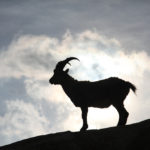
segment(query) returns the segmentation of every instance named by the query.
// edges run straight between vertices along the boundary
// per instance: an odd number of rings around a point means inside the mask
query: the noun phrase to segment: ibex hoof
[[[86,130],[88,127],[88,125],[83,126],[80,130],[81,131],[86,131]]]

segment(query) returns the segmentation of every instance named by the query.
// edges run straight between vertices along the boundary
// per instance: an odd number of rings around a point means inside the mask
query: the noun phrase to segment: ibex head
[[[79,59],[75,57],[68,57],[70,58],[66,58],[65,60],[58,62],[54,70],[54,74],[53,75],[50,79],[49,82],[52,84],[61,84],[62,82],[66,77],[69,70],[69,69],[64,70],[66,71],[63,70],[66,64],[71,64],[68,62],[74,59],[75,59],[79,61]]]

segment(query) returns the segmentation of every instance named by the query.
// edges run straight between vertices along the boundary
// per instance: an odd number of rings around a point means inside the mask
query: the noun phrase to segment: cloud
[[[13,141],[17,141],[17,140],[29,137],[47,133],[48,131],[49,122],[46,117],[42,115],[42,112],[41,112],[34,107],[35,106],[30,103],[25,102],[22,100],[10,100],[5,102],[7,107],[6,110],[7,112],[2,116],[0,116],[0,128],[1,136],[1,142],[0,144],[7,144]]]
[[[55,36],[61,38],[62,34],[67,30],[65,29],[70,29],[74,33],[78,33],[82,32],[87,29],[91,29],[96,28],[100,32],[108,37],[115,37],[120,40],[124,47],[129,48],[125,50],[129,51],[133,49],[139,50],[143,49],[149,51],[149,39],[150,35],[149,28],[149,1],[140,1],[136,0],[136,4],[134,1],[128,0],[124,1],[124,0],[103,1],[105,0],[97,1],[86,0],[80,1],[70,1],[66,0],[60,1],[44,1],[39,0],[35,1],[22,1],[14,0],[13,2],[0,0],[0,15],[2,24],[0,28],[1,36],[0,46],[6,46],[16,34],[24,33],[25,34],[37,34],[35,35],[45,34],[51,36]],[[82,19],[82,22],[78,21]]]
[[[37,78],[39,77],[38,75],[42,75],[40,76],[44,75],[43,72],[45,73],[45,69],[48,70],[49,66],[49,64],[53,62],[53,58],[50,55],[51,46],[53,47],[54,42],[55,44],[55,40],[44,36],[38,36],[40,37],[33,36],[27,35],[29,36],[23,36],[16,40],[11,43],[7,50],[8,51],[1,52],[1,56],[2,60],[1,66],[3,73],[2,75],[1,73],[1,77],[15,77],[20,78],[21,76],[25,76]],[[39,70],[41,70],[41,73],[39,74],[38,73]],[[47,46],[50,49],[48,50],[47,51]],[[52,41],[52,45],[51,43]],[[50,43],[50,47],[49,45]]]
[[[49,132],[57,132],[65,130],[71,130],[75,131],[79,129],[82,124],[81,120],[80,109],[75,108],[60,86],[53,86],[48,83],[49,78],[52,76],[54,68],[57,62],[67,57],[74,56],[79,58],[81,62],[75,61],[71,62],[72,66],[65,66],[70,68],[70,75],[79,80],[89,80],[93,81],[113,76],[118,76],[133,83],[138,87],[137,96],[134,96],[132,92],[127,98],[125,105],[130,114],[128,123],[142,120],[147,118],[149,113],[148,104],[149,106],[149,90],[149,84],[148,84],[150,69],[149,70],[150,62],[150,56],[144,51],[132,51],[127,53],[125,49],[117,39],[113,38],[107,38],[106,36],[102,35],[95,30],[87,30],[79,34],[72,34],[69,30],[59,39],[43,35],[39,36],[31,35],[22,35],[14,39],[6,49],[0,53],[0,69],[1,67],[0,80],[8,79],[23,80],[21,85],[24,86],[24,89],[30,100],[26,101],[22,98],[21,100],[13,100],[8,98],[6,103],[7,109],[3,116],[1,115],[0,129],[3,133],[1,137],[5,136],[5,140],[10,135],[12,141],[19,138],[28,137]],[[97,110],[99,109],[90,109],[88,121],[89,121],[89,128],[101,128],[115,125],[117,124],[118,114],[114,108],[110,107],[109,109]],[[34,124],[37,124],[37,128],[33,129]],[[22,121],[19,117],[24,118]],[[27,123],[29,127],[26,129]],[[8,87],[9,85],[9,80],[8,81]]]

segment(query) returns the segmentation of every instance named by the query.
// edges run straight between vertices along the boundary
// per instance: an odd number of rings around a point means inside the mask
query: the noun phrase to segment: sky
[[[55,86],[48,83],[49,79],[53,74],[53,70],[57,62],[71,56],[79,58],[81,62],[75,61],[71,61],[71,66],[68,65],[65,67],[70,69],[69,74],[76,79],[81,80],[87,80],[94,81],[114,76],[121,78],[136,85],[137,89],[137,93],[130,92],[125,101],[125,106],[130,115],[129,116],[127,124],[138,122],[150,118],[150,98],[149,91],[150,87],[149,83],[150,79],[150,32],[149,28],[150,20],[150,1],[146,0],[141,1],[139,0],[75,0],[30,0],[26,1],[14,0],[0,0],[0,69],[1,67],[0,76],[0,146],[8,144],[16,141],[35,136],[40,135],[66,131],[78,131],[82,125],[81,114],[80,108],[75,107],[59,85]],[[89,108],[88,119],[89,129],[99,129],[114,126],[116,126],[118,119],[118,113],[112,106],[106,109]]]

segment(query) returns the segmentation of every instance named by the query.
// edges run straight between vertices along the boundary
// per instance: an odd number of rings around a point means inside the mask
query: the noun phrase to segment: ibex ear
[[[66,68],[65,73],[68,73],[69,71],[69,69],[67,69]]]

